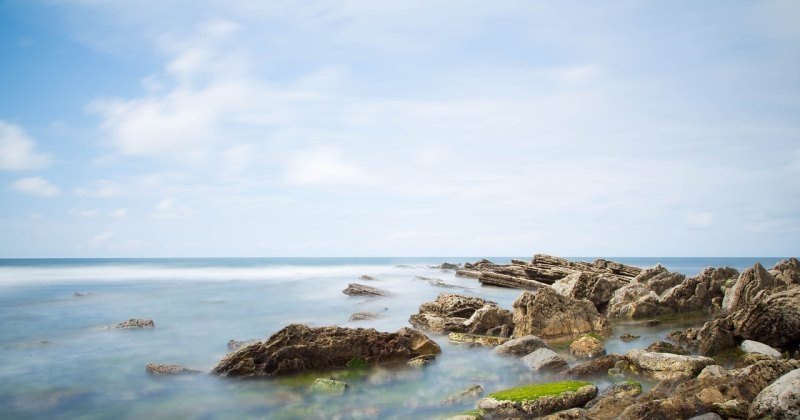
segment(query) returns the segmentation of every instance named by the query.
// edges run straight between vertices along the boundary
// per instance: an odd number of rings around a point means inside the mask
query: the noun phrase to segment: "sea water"
[[[290,323],[374,328],[391,332],[408,325],[408,317],[417,312],[419,305],[444,292],[483,297],[510,309],[520,290],[480,286],[476,279],[456,277],[454,273],[431,267],[444,262],[466,262],[475,258],[440,257],[436,258],[262,258],[222,259],[84,259],[0,260],[0,418],[203,418],[441,418],[475,407],[475,400],[447,406],[441,402],[447,397],[477,383],[488,393],[509,387],[547,380],[529,371],[518,359],[494,355],[489,349],[447,343],[447,337],[429,334],[443,349],[436,361],[425,368],[390,367],[262,380],[231,380],[204,374],[175,377],[150,377],[144,370],[148,363],[178,364],[207,372],[227,353],[228,340],[264,339]],[[619,353],[662,339],[669,331],[702,324],[706,317],[689,316],[672,319],[653,329],[615,322],[613,336],[606,341],[608,352]],[[741,270],[759,261],[769,268],[781,258],[607,258],[645,268],[660,263],[673,271],[694,275],[707,266],[730,266]],[[342,376],[351,386],[342,396],[311,394],[307,388],[316,376]],[[341,291],[355,281],[391,291],[391,297],[371,298],[345,296]],[[104,328],[130,318],[151,318],[157,326],[153,329],[119,330]],[[381,318],[355,322],[348,321],[354,312],[375,312]],[[444,290],[419,278],[435,277],[459,288]],[[625,332],[643,336],[627,344],[616,337]],[[565,346],[555,348],[574,365]],[[376,281],[358,280],[361,275],[373,276]],[[491,260],[507,264],[508,257]]]

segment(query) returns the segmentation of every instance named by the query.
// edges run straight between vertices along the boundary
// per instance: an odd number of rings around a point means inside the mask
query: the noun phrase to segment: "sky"
[[[784,256],[800,254],[800,27],[800,1],[614,1],[608,2],[353,0],[346,1],[0,0],[0,257],[403,256],[529,256],[537,252],[568,256]]]

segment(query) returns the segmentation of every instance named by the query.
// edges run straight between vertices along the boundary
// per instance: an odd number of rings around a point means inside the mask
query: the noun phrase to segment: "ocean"
[[[144,371],[147,363],[173,363],[208,372],[227,352],[228,340],[264,339],[291,322],[315,326],[334,325],[393,331],[408,325],[408,316],[417,312],[418,306],[444,292],[484,297],[508,308],[521,291],[481,286],[475,279],[459,277],[432,267],[446,261],[459,264],[476,258],[451,257],[419,258],[244,258],[150,259],[3,259],[0,267],[0,418],[79,418],[84,419],[199,418],[435,418],[454,414],[474,407],[474,401],[448,406],[441,404],[444,398],[477,383],[487,392],[543,380],[515,359],[495,356],[487,349],[450,344],[444,336],[429,335],[441,345],[443,352],[434,363],[422,369],[376,368],[348,376],[351,389],[341,397],[308,393],[308,384],[320,374],[261,380],[230,380],[202,374],[167,378],[151,377]],[[709,266],[729,266],[742,270],[758,261],[769,268],[782,258],[635,258],[603,257],[644,268],[660,263],[673,271],[694,275]],[[656,329],[614,324],[614,336],[606,342],[607,351],[620,353],[663,338],[670,330],[703,324],[702,315],[672,319]],[[346,296],[341,291],[351,282],[365,283],[391,291],[393,296],[373,299]],[[112,330],[105,327],[131,318],[153,318],[156,328],[143,330]],[[460,288],[455,290],[436,287],[416,277],[436,277]],[[348,321],[352,312],[377,312],[381,318],[356,322]],[[629,344],[615,338],[621,331],[643,335]],[[498,263],[509,262],[510,257],[488,258]],[[373,276],[375,281],[358,280],[361,275]],[[594,257],[573,258],[590,262]]]

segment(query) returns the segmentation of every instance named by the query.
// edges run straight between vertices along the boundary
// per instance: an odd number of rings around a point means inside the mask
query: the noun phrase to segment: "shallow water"
[[[393,331],[408,325],[408,316],[416,312],[419,305],[443,292],[481,296],[508,308],[521,291],[480,286],[475,279],[456,277],[453,273],[427,267],[444,261],[461,262],[475,259],[447,258],[239,259],[101,260],[0,260],[0,418],[220,418],[243,417],[276,418],[434,418],[473,408],[474,401],[448,407],[441,405],[442,399],[473,384],[481,384],[487,393],[512,386],[547,380],[528,371],[517,359],[494,356],[488,349],[449,344],[445,336],[432,336],[442,347],[443,353],[433,364],[419,370],[403,366],[334,373],[345,376],[352,388],[343,396],[311,395],[306,388],[315,375],[279,379],[239,381],[200,375],[172,378],[152,378],[144,372],[147,363],[174,363],[208,372],[226,353],[228,340],[264,339],[287,324],[335,325]],[[615,322],[613,336],[605,343],[609,352],[619,353],[657,341],[674,329],[702,324],[703,317],[676,318],[654,328]],[[758,261],[771,267],[779,258],[698,259],[613,258],[618,261],[645,267],[659,262],[673,270],[693,275],[708,265],[727,265],[742,269]],[[391,297],[372,299],[345,296],[340,291],[353,281],[391,290]],[[136,317],[154,319],[157,327],[151,330],[109,330],[102,327]],[[444,289],[414,278],[418,276],[435,277],[464,289]],[[352,313],[361,311],[378,312],[382,318],[357,322],[347,321]],[[617,338],[623,331],[642,336],[627,344]],[[375,281],[358,280],[363,273],[375,277]],[[510,258],[493,258],[497,262],[507,262]],[[74,292],[92,292],[76,298]]]

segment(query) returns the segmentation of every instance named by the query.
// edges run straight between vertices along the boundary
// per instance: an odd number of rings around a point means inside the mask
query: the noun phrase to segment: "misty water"
[[[482,286],[474,279],[456,277],[454,273],[429,267],[444,262],[464,262],[469,258],[411,258],[108,260],[0,260],[0,418],[240,418],[438,418],[474,408],[475,400],[445,407],[441,400],[476,383],[482,386],[486,394],[509,387],[548,380],[529,371],[518,359],[493,355],[487,348],[450,344],[445,336],[428,334],[442,346],[442,353],[435,362],[423,368],[396,366],[258,380],[230,380],[204,374],[175,377],[151,377],[144,371],[147,363],[172,363],[209,372],[226,353],[228,340],[264,339],[289,323],[303,323],[314,326],[335,325],[393,331],[408,325],[408,316],[417,312],[418,306],[444,292],[484,297],[507,308],[522,291]],[[644,347],[675,329],[703,324],[704,316],[672,318],[653,328],[617,322],[605,346],[610,354]],[[731,266],[740,270],[758,261],[771,267],[779,258],[618,258],[614,260],[647,268],[659,262],[671,270],[693,275],[707,266]],[[307,390],[314,377],[332,376],[348,381],[351,389],[342,396],[312,394]],[[354,281],[392,291],[392,296],[372,299],[346,296],[340,291]],[[103,327],[131,318],[152,318],[157,328],[141,330],[111,330]],[[378,312],[382,318],[350,323],[352,312]],[[454,290],[435,287],[416,276],[432,277],[460,287]],[[641,335],[640,339],[626,343],[617,338],[622,333]],[[564,344],[554,348],[575,365]],[[364,274],[377,278],[373,281],[358,280]],[[508,262],[509,258],[494,258],[495,262]]]

